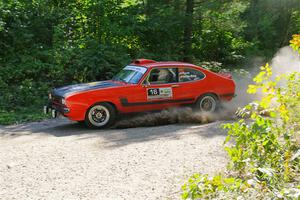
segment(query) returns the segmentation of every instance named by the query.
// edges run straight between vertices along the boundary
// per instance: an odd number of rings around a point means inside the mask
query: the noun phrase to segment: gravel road
[[[69,199],[99,199],[103,200],[110,199],[114,200],[123,199],[139,199],[143,200],[152,199],[180,199],[181,187],[190,175],[196,172],[212,174],[224,170],[227,162],[226,154],[222,146],[226,134],[218,126],[223,122],[215,122],[203,125],[195,124],[180,124],[151,127],[144,127],[124,129],[90,130],[80,125],[64,119],[58,119],[12,126],[0,126],[0,199]]]

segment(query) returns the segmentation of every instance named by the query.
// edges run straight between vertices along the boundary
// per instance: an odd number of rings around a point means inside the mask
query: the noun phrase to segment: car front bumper
[[[66,107],[62,107],[53,105],[48,105],[43,107],[44,114],[49,114],[51,113],[52,118],[56,118],[60,115],[66,116],[66,113],[67,115],[70,111],[70,109]]]

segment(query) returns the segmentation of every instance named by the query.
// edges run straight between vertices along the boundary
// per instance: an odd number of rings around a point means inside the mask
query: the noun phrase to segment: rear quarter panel
[[[213,93],[217,94],[220,100],[223,101],[229,101],[234,97],[235,91],[235,84],[234,80],[223,76],[213,72],[203,69],[201,69],[203,73],[207,74],[206,75],[207,83],[208,84],[207,91]]]

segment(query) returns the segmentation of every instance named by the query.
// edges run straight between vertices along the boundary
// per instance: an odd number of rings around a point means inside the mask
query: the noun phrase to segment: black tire
[[[219,101],[216,95],[212,94],[205,94],[198,98],[198,100],[196,102],[195,106],[198,111],[204,112],[208,112],[212,113],[217,111],[219,107]]]
[[[85,121],[78,121],[76,122],[80,125],[84,125],[85,123]]]
[[[90,107],[86,113],[85,118],[85,125],[91,128],[105,128],[110,126],[115,122],[116,116],[116,111],[114,107],[111,104],[107,103],[103,102],[105,103],[97,103]]]

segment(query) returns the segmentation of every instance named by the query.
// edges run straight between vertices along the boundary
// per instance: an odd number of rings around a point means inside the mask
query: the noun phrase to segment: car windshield
[[[140,80],[147,70],[145,67],[131,66],[127,66],[122,70],[115,76],[114,76],[112,80],[124,82],[128,83],[137,84]]]

